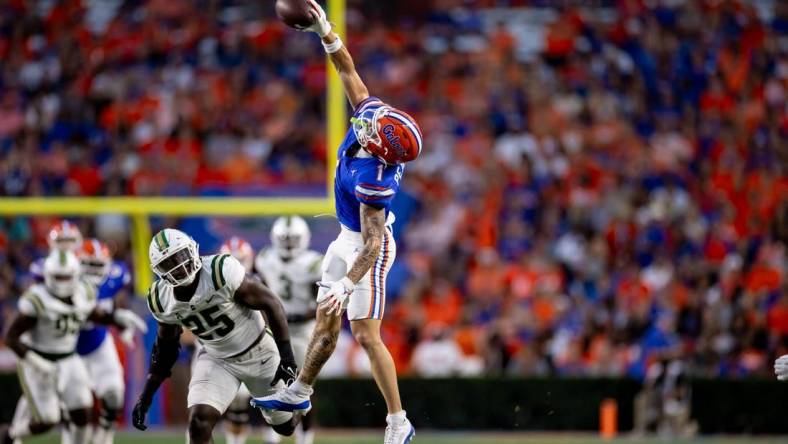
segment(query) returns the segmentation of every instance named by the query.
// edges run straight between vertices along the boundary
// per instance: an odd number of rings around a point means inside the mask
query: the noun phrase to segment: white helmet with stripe
[[[76,256],[72,251],[64,250],[54,250],[44,259],[43,268],[44,283],[47,289],[54,295],[58,297],[68,297],[74,294],[78,285],[81,271],[80,263]]]
[[[274,223],[271,232],[271,241],[274,248],[282,259],[289,259],[294,257],[308,248],[310,242],[311,234],[309,227],[303,218],[296,216],[284,216],[277,219]]]
[[[153,238],[149,247],[149,257],[152,269],[158,277],[175,286],[187,285],[193,282],[202,265],[198,245],[194,239],[185,233],[176,229],[166,228],[157,233]]]

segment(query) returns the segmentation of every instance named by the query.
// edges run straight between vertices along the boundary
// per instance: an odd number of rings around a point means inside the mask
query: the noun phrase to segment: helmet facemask
[[[297,216],[283,216],[276,220],[271,231],[271,242],[274,249],[281,259],[288,260],[294,258],[304,251],[307,250],[310,242],[311,234],[308,226],[304,220]]]
[[[362,147],[366,151],[385,163],[388,163],[372,150],[368,149],[370,144],[384,149],[383,142],[379,129],[379,125],[380,119],[384,117],[390,112],[392,108],[388,106],[381,106],[373,110],[369,109],[363,112],[360,116],[351,118],[352,127],[357,140]]]
[[[193,282],[202,265],[194,242],[187,244],[165,256],[156,263],[152,265],[153,270],[158,276],[174,286],[178,286],[187,285]]]
[[[61,298],[70,297],[75,293],[79,283],[80,267],[79,262],[71,252],[61,251],[50,253],[45,261],[43,271],[44,279],[44,283],[47,289],[54,295]]]
[[[298,234],[288,233],[283,235],[275,236],[272,238],[272,242],[280,257],[284,259],[290,259],[295,256],[300,252],[304,250],[303,243],[303,237]]]
[[[110,263],[94,257],[89,257],[85,258],[81,258],[80,262],[82,268],[83,278],[92,284],[96,286],[102,285],[108,276],[110,268]]]

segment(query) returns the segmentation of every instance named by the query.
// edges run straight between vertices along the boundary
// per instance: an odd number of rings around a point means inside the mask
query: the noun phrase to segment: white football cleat
[[[405,418],[395,424],[393,423],[387,418],[388,425],[385,432],[384,440],[384,444],[407,444],[411,442],[415,435],[415,429],[407,418]]]
[[[275,394],[264,397],[254,398],[249,403],[254,407],[269,410],[307,414],[312,408],[309,395],[303,395],[296,393],[288,387],[278,391]]]

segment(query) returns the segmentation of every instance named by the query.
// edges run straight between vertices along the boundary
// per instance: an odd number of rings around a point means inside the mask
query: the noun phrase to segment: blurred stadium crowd
[[[788,4],[781,2],[646,0],[599,1],[600,9],[565,7],[582,2],[435,0],[431,2],[350,2],[347,40],[370,91],[415,115],[426,137],[425,154],[408,168],[398,207],[399,259],[391,275],[385,334],[401,372],[427,375],[466,374],[643,376],[649,361],[682,357],[694,374],[732,376],[767,375],[773,356],[788,353]],[[326,173],[324,122],[325,60],[315,41],[276,24],[264,2],[178,0],[28,2],[0,2],[0,195],[295,195],[321,192]],[[8,218],[0,226],[0,294],[6,313],[26,281],[26,266],[43,247],[48,219]],[[114,226],[112,220],[83,222],[87,231]],[[129,249],[121,233],[115,233],[119,258]]]

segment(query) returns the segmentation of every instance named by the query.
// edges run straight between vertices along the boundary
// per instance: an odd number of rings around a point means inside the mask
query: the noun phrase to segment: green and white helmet
[[[81,264],[73,252],[65,250],[52,250],[44,261],[42,273],[44,277],[45,287],[54,295],[62,298],[72,296],[75,292],[79,282],[79,278],[81,270]]]
[[[271,241],[272,245],[279,255],[284,259],[289,259],[294,257],[308,248],[310,242],[311,234],[309,227],[305,220],[298,216],[284,216],[277,219],[272,226],[271,235]]]
[[[202,265],[199,253],[198,245],[193,238],[181,231],[169,228],[165,228],[157,233],[152,239],[149,249],[149,257],[152,269],[158,277],[175,286],[187,285],[193,282]]]

